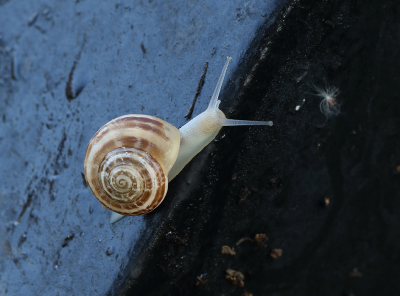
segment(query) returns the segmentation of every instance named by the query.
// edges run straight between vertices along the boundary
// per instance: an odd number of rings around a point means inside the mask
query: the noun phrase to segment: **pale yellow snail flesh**
[[[185,167],[187,163],[214,139],[223,126],[260,125],[272,125],[272,121],[252,121],[227,119],[222,111],[218,108],[220,103],[218,99],[221,88],[231,57],[228,57],[224,66],[211,100],[207,109],[183,126],[178,130],[170,124],[153,116],[141,115],[126,115],[113,120],[105,125],[97,132],[88,145],[85,158],[85,177],[93,193],[105,207],[115,212],[109,217],[112,224],[127,215],[133,216],[148,213],[158,206],[164,198],[170,181]],[[134,153],[148,159],[156,160],[157,165],[151,163],[150,168],[159,167],[156,171],[144,174],[141,168],[141,162],[137,159],[133,161],[129,160]],[[129,168],[130,163],[139,166],[139,172],[135,173],[138,168]],[[143,180],[136,179],[141,176],[146,176]],[[154,176],[156,180],[151,180],[150,176]],[[141,124],[140,119],[147,122]],[[141,192],[135,192],[136,188]]]

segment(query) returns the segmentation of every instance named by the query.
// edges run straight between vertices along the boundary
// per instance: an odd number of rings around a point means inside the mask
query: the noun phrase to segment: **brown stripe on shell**
[[[163,123],[158,120],[153,119],[148,117],[137,116],[133,115],[127,115],[115,119],[123,122],[124,121],[140,121],[146,123],[155,125],[161,127],[163,127]]]
[[[119,147],[126,147],[137,148],[135,149],[146,151],[149,155],[153,155],[157,159],[161,159],[163,153],[162,149],[154,145],[149,141],[145,139],[139,139],[133,136],[128,137],[118,140],[111,140],[101,147],[100,153],[96,154],[93,158],[93,163],[101,163],[107,153]]]
[[[164,126],[159,122],[158,121],[142,117],[123,117],[125,118],[116,119],[113,123],[120,126],[122,123],[124,127],[129,128],[140,128],[144,130],[153,132],[161,137],[166,140],[170,140],[169,139],[164,130]]]
[[[163,188],[159,187],[156,194],[155,193],[155,198],[153,202],[145,208],[150,212],[156,207],[163,201],[164,197],[164,196],[160,195],[162,194],[162,189]]]
[[[109,122],[99,129],[92,138],[92,140],[89,144],[87,150],[91,148],[93,140],[95,140],[98,138],[102,138],[109,133],[114,131],[115,127],[119,129],[128,128],[136,128],[134,127],[143,128],[146,130],[150,130],[163,138],[167,140],[169,139],[164,130],[168,130],[168,126],[164,126],[162,122],[150,118],[133,116],[123,116],[115,119]]]

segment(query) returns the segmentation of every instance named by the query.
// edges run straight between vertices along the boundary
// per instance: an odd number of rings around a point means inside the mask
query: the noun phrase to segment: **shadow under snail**
[[[101,202],[104,207],[113,211],[110,220],[110,224],[115,222],[127,215],[134,216],[145,214],[155,209],[163,200],[167,192],[168,184],[186,165],[196,155],[215,138],[223,126],[262,125],[272,126],[272,121],[251,121],[227,119],[222,111],[218,108],[220,103],[218,99],[221,88],[231,57],[228,56],[207,109],[179,129],[167,122],[153,116],[133,114],[121,116],[107,123],[99,129],[90,141],[87,148],[84,162],[85,178],[95,197]]]

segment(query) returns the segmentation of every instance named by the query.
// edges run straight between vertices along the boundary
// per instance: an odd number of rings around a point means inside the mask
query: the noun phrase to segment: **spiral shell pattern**
[[[112,120],[101,128],[90,141],[85,155],[85,174],[86,180],[93,193],[104,207],[123,215],[140,215],[148,213],[157,207],[165,197],[168,187],[168,181],[167,176],[177,157],[179,149],[180,135],[178,130],[170,124],[153,116],[141,115],[127,115]]]

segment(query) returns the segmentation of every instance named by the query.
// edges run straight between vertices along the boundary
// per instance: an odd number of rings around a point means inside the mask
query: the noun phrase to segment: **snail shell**
[[[104,207],[120,214],[133,216],[145,214],[153,210],[163,201],[168,189],[168,173],[172,167],[178,155],[180,143],[180,134],[178,129],[172,125],[158,118],[147,115],[138,115],[134,114],[119,117],[109,122],[99,129],[90,141],[86,151],[84,166],[86,180],[93,193]]]

